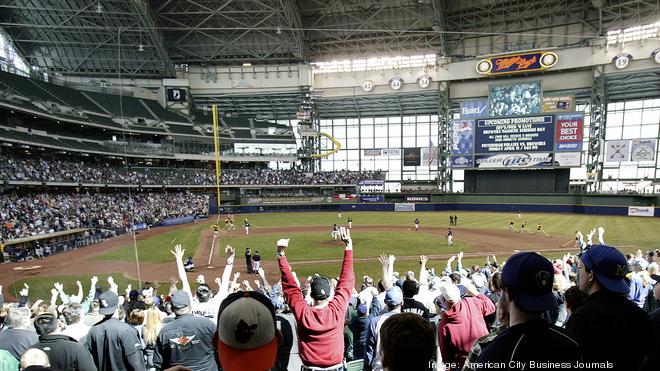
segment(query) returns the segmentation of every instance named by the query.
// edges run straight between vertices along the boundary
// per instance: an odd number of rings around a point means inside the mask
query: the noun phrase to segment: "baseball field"
[[[462,250],[465,254],[463,265],[483,264],[488,256],[495,255],[500,262],[517,251],[538,251],[552,259],[577,250],[571,244],[561,247],[573,239],[576,229],[585,234],[600,226],[605,228],[605,242],[628,253],[658,247],[655,231],[660,230],[660,220],[652,218],[562,214],[523,214],[521,218],[511,213],[457,212],[458,222],[454,229],[454,245],[448,247],[446,237],[450,212],[344,212],[340,219],[335,212],[283,212],[236,215],[236,231],[221,231],[216,238],[211,264],[207,264],[214,237],[212,227],[216,217],[194,224],[157,228],[137,233],[136,238],[141,280],[166,283],[177,274],[171,250],[178,243],[186,249],[185,255],[193,257],[197,268],[188,275],[192,283],[200,273],[210,282],[220,275],[225,264],[224,247],[230,244],[237,252],[234,272],[241,272],[240,282],[246,279],[253,281],[254,277],[245,273],[245,247],[260,251],[262,264],[272,285],[280,276],[274,251],[276,241],[281,238],[290,238],[287,258],[300,278],[316,273],[338,277],[343,255],[343,244],[331,238],[332,225],[346,226],[348,216],[353,218],[354,270],[358,281],[364,275],[380,278],[381,267],[377,257],[383,253],[396,255],[395,272],[419,271],[418,255],[430,256],[428,267],[440,271],[445,267],[447,259]],[[97,275],[103,282],[111,274],[122,290],[128,282],[136,288],[138,276],[133,236],[120,236],[101,243],[39,260],[0,265],[0,279],[5,295],[15,296],[25,282],[30,285],[30,297],[48,300],[53,282],[62,282],[69,291],[74,291],[76,281],[80,280],[87,290],[91,275]],[[530,231],[535,232],[539,221],[550,238],[541,233],[519,233],[509,230],[509,219],[519,229],[522,221],[526,221]],[[248,236],[241,226],[244,218],[248,218],[252,227]],[[420,218],[420,231],[415,233],[413,220]]]

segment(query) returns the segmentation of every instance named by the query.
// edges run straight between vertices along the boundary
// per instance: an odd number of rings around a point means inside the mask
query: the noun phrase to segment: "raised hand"
[[[227,256],[227,265],[232,265],[234,262],[235,254],[235,250],[230,245],[226,245],[225,252]]]
[[[425,265],[428,261],[429,260],[427,256],[422,255],[418,258],[420,259],[420,264]]]
[[[233,280],[235,283],[240,276],[240,272],[235,272],[233,276]]]
[[[456,256],[452,256],[448,259],[447,263],[450,264],[456,259]]]
[[[91,284],[92,288],[95,288],[97,283],[98,283],[99,280],[97,276],[93,276],[92,278],[91,276]]]
[[[21,289],[19,293],[20,296],[28,296],[29,292],[29,285],[26,283],[24,283],[24,288]]]
[[[464,254],[461,250],[458,254],[458,259],[459,261],[462,260]]]
[[[199,284],[205,284],[205,279],[204,275],[201,274],[197,276],[196,281]]]
[[[76,285],[80,288],[82,288],[82,283],[80,281],[76,281]]]
[[[260,280],[254,280],[255,285],[257,288],[261,288],[261,284]]]
[[[217,277],[214,281],[217,285],[218,286],[220,287],[221,285],[221,278]]]
[[[341,241],[345,244],[347,250],[351,250],[353,246],[352,243],[352,239],[350,235],[350,229],[348,229],[344,227],[340,227],[339,231],[340,233],[340,237]]]
[[[52,297],[56,297],[58,294],[58,290],[54,288],[52,289],[51,290],[51,295]]]
[[[108,283],[110,287],[109,290],[115,293],[116,294],[118,294],[118,286],[115,282],[112,276],[109,276],[107,280]]]
[[[56,289],[60,292],[64,291],[63,290],[63,284],[59,283],[60,282],[55,282],[54,285],[55,289]]]
[[[171,250],[171,253],[176,257],[174,258],[178,261],[182,261],[185,251],[180,244],[177,244],[174,251]]]
[[[259,276],[264,277],[265,277],[265,273],[264,269],[260,267],[258,270],[258,272]]]
[[[396,259],[396,256],[392,255],[389,255],[388,258],[388,263],[390,266],[394,266],[393,265]]]
[[[277,252],[279,253],[284,251],[288,246],[290,239],[279,239],[277,242]]]
[[[378,258],[378,259],[382,266],[387,266],[388,262],[388,256],[385,254],[381,254]]]
[[[132,284],[128,284],[125,290],[127,296],[129,296],[131,291],[132,291]]]

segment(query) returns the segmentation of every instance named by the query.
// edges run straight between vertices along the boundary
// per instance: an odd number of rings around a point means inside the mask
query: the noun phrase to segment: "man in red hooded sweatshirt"
[[[307,304],[295,279],[283,251],[288,247],[288,239],[280,239],[277,244],[278,261],[282,276],[282,287],[287,302],[297,322],[299,341],[299,354],[303,364],[303,370],[311,370],[310,367],[319,368],[329,371],[343,370],[344,330],[345,314],[347,310],[350,295],[355,283],[353,267],[352,240],[350,236],[350,231],[341,226],[339,233],[341,239],[345,246],[345,250],[341,273],[334,296],[329,279],[325,277],[316,277],[312,280],[310,290],[314,303],[313,307]]]
[[[494,312],[496,308],[492,301],[484,295],[479,293],[473,284],[468,285],[467,292],[470,296],[462,298],[458,286],[446,282],[440,289],[440,296],[436,299],[436,303],[441,309],[441,319],[438,330],[438,338],[443,361],[448,370],[458,370],[462,368],[468,354],[477,339],[489,333],[484,317]]]

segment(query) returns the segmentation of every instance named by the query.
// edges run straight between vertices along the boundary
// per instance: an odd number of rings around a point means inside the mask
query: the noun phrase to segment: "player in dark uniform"
[[[247,218],[245,218],[244,221],[244,227],[246,235],[249,235],[250,225],[250,224]]]
[[[250,248],[246,248],[245,255],[246,265],[247,269],[247,273],[251,274],[252,272],[253,274],[252,261],[252,257]]]
[[[415,232],[418,232],[420,224],[420,222],[418,218],[416,218],[414,222],[415,226]]]
[[[450,222],[450,226],[453,225],[454,225],[454,219],[453,215],[450,214],[449,218]]]

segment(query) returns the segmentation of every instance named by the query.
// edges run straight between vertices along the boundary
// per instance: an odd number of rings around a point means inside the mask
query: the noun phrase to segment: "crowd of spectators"
[[[135,192],[130,194],[125,192],[102,193],[26,193],[6,192],[0,194],[0,231],[3,240],[8,240],[29,237],[80,228],[89,228],[114,230],[130,228],[131,224],[136,225],[141,223],[153,225],[171,218],[208,215],[209,195],[186,192],[167,192],[157,193]]]
[[[31,157],[15,157],[7,156],[0,166],[0,180],[50,182],[105,184],[177,185],[215,185],[215,169],[189,168],[135,167],[128,168],[108,163],[96,163],[81,161],[70,161]],[[248,169],[239,170],[223,170],[221,176],[221,184],[234,185],[307,185],[330,184],[356,184],[364,180],[385,180],[385,172],[377,171],[341,171],[306,173],[296,170]]]
[[[574,369],[655,370],[660,352],[660,280],[656,251],[625,256],[615,248],[602,244],[589,244],[579,256],[567,254],[553,262],[534,252],[515,253],[500,264],[494,255],[481,266],[464,267],[462,251],[436,270],[427,256],[419,256],[420,271],[395,272],[395,255],[381,255],[382,277],[377,281],[365,275],[356,289],[353,267],[353,244],[349,229],[341,228],[339,234],[345,246],[340,277],[330,278],[315,275],[301,281],[287,262],[288,238],[277,241],[275,251],[282,279],[271,286],[263,269],[256,269],[256,275],[239,283],[240,272],[234,272],[235,251],[229,245],[225,250],[227,261],[221,277],[214,279],[217,289],[212,289],[203,275],[197,276],[194,291],[184,268],[185,250],[178,244],[173,251],[179,278],[163,289],[148,281],[139,291],[129,286],[122,293],[110,277],[106,292],[94,276],[86,297],[79,281],[73,295],[67,295],[62,284],[54,283],[49,301],[30,301],[28,285],[21,290],[18,303],[4,304],[0,316],[0,365],[4,361],[8,371],[37,364],[61,370],[222,370],[231,371],[298,370],[344,370],[346,362],[359,362],[365,370],[409,371],[432,370],[531,369]],[[649,279],[644,305],[630,298],[638,276]]]

